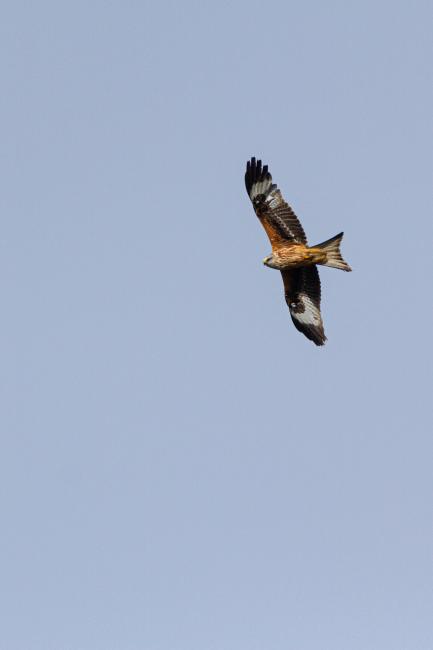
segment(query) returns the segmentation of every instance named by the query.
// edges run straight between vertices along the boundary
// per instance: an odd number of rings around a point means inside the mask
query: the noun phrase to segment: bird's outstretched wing
[[[319,275],[316,265],[305,267],[282,271],[286,301],[294,324],[296,328],[317,345],[323,345],[326,340],[320,309],[321,288]]]
[[[255,211],[267,233],[273,247],[289,242],[307,243],[306,235],[301,224],[292,209],[284,200],[280,191],[276,185],[272,183],[272,178],[267,165],[262,166],[262,161],[254,158],[247,162],[245,181],[247,192],[253,204]]]

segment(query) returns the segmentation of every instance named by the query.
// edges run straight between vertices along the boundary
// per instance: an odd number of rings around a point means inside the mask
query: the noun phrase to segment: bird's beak
[[[267,264],[269,261],[269,257],[265,257],[263,260],[263,264],[266,265],[267,265]]]

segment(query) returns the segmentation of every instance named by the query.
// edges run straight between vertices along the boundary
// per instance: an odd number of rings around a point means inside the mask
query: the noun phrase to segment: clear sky
[[[3,2],[0,17],[1,78],[0,393],[1,397],[0,516],[0,650],[431,650],[433,646],[432,235],[433,9],[430,1],[165,2],[127,1],[28,2]],[[246,195],[243,178],[245,162],[252,155],[262,158],[300,218],[312,244],[344,230],[343,252],[354,273],[322,268],[323,312],[328,344],[318,349],[294,329],[285,304],[279,273],[261,265],[271,248]]]

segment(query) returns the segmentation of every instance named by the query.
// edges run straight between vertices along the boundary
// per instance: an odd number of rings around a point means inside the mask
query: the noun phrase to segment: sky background
[[[3,2],[0,11],[1,123],[0,346],[1,449],[0,454],[0,649],[11,650],[431,650],[433,643],[432,253],[433,9],[430,1],[165,2],[129,1],[28,2]],[[318,349],[294,329],[285,304],[280,275],[260,263],[271,248],[246,196],[243,177],[246,159],[261,156],[301,220],[312,244],[344,230],[343,252],[354,273],[321,270],[326,346]]]

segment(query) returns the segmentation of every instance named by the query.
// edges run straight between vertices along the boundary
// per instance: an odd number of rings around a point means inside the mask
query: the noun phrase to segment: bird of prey
[[[350,267],[341,256],[340,249],[343,232],[324,242],[312,247],[308,247],[305,232],[300,222],[290,206],[286,202],[277,186],[272,183],[272,177],[268,170],[268,166],[253,157],[247,164],[245,176],[246,188],[256,213],[268,236],[272,246],[272,254],[264,259],[263,263],[267,266],[281,271],[284,285],[285,298],[295,327],[317,345],[323,345],[326,340],[320,309],[321,287],[317,264],[351,272]]]

